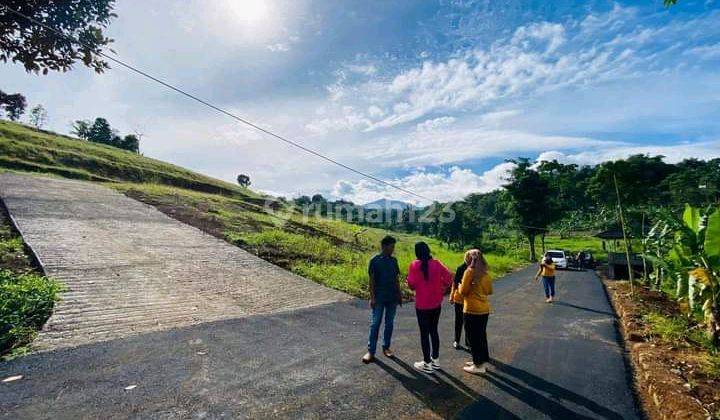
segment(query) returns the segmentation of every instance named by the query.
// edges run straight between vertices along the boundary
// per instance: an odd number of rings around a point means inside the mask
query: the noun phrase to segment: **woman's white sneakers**
[[[464,371],[473,374],[483,374],[487,372],[487,369],[488,363],[484,363],[479,366],[477,366],[473,363],[472,362],[468,362],[463,368]]]
[[[416,362],[415,361],[414,366],[416,369],[426,373],[430,374],[434,373],[434,370],[432,366],[432,363],[427,363],[423,361],[419,361],[421,362]]]
[[[439,363],[439,358],[437,359],[430,359],[432,360],[430,364],[433,369],[436,370],[440,370],[441,368],[440,364]]]
[[[477,366],[473,364],[472,365],[463,367],[463,371],[473,374],[483,374],[487,371],[485,367],[483,366]]]

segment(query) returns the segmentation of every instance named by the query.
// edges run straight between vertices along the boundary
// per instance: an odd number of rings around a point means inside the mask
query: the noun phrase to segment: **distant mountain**
[[[402,210],[408,207],[415,208],[412,204],[396,200],[385,199],[383,198],[362,205],[363,208],[368,209],[385,209]]]

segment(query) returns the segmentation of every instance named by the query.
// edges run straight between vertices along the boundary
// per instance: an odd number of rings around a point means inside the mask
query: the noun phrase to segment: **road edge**
[[[600,270],[596,270],[595,274],[598,280],[601,284],[606,298],[614,313],[614,318],[613,322],[615,326],[617,344],[622,348],[622,356],[626,372],[626,381],[628,386],[631,391],[635,405],[636,414],[642,419],[648,420],[652,418],[649,414],[646,402],[642,397],[641,386],[638,375],[639,371],[633,360],[628,338],[627,331],[624,325],[623,318],[619,311],[613,296],[612,292],[608,289],[606,281],[608,281],[605,276]]]

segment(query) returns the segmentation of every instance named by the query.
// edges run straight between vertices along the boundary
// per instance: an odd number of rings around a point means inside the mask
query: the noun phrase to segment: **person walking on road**
[[[578,268],[582,271],[586,270],[585,269],[585,265],[586,255],[584,251],[580,251],[577,255],[576,257],[578,265]]]
[[[535,277],[536,282],[542,275],[542,282],[547,304],[548,303],[552,303],[554,301],[555,293],[555,274],[556,268],[554,263],[550,257],[546,256],[542,262],[540,263],[540,267]]]
[[[461,265],[457,267],[454,278],[449,297],[449,301],[454,308],[455,317],[454,324],[454,338],[453,347],[456,349],[464,349],[460,342],[464,325],[464,316],[463,312],[464,304],[464,300],[458,291],[464,274],[469,263],[469,254],[465,253],[466,260]],[[465,334],[465,347],[468,348],[470,347],[467,334]]]
[[[415,368],[427,373],[431,373],[440,368],[439,359],[439,340],[438,327],[444,295],[453,282],[452,275],[445,265],[432,257],[429,246],[424,242],[417,242],[415,248],[416,260],[411,263],[408,270],[407,283],[410,289],[415,291],[415,299],[416,313],[420,334],[420,341],[424,360],[414,363]]]
[[[383,354],[387,357],[395,357],[391,347],[391,341],[396,311],[398,304],[402,304],[402,297],[400,292],[399,279],[400,270],[397,260],[393,255],[396,239],[390,236],[385,236],[381,242],[381,252],[371,259],[368,267],[371,314],[371,322],[367,348],[367,352],[362,359],[363,363],[370,363],[374,361],[380,328],[384,315]]]
[[[487,325],[491,308],[488,297],[493,293],[492,280],[489,274],[488,264],[480,250],[474,249],[466,252],[466,260],[469,260],[468,266],[463,275],[459,291],[464,300],[464,323],[467,336],[470,342],[470,348],[473,359],[463,367],[464,371],[473,374],[481,374],[486,372],[489,365],[489,351],[487,337]]]

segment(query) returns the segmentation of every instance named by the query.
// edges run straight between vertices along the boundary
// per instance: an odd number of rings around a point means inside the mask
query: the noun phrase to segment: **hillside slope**
[[[164,184],[204,192],[247,196],[258,199],[259,195],[239,186],[222,181],[164,162],[102,144],[88,142],[70,137],[28,127],[23,125],[0,120],[0,167],[15,170],[54,174],[62,177],[93,181],[106,182],[119,181]]]
[[[14,123],[0,122],[0,169],[53,174],[57,176],[101,182],[133,198],[154,206],[169,216],[233,243],[273,263],[325,285],[362,297],[368,296],[366,266],[368,260],[376,251],[380,238],[389,232],[383,230],[363,227],[342,221],[304,215],[291,204],[163,162],[109,147],[36,130]],[[399,240],[397,252],[402,271],[413,260],[413,244],[421,239],[429,243],[435,256],[452,268],[461,262],[463,253],[448,249],[435,239],[392,232]],[[489,255],[492,273],[499,275],[523,264],[515,258]]]

